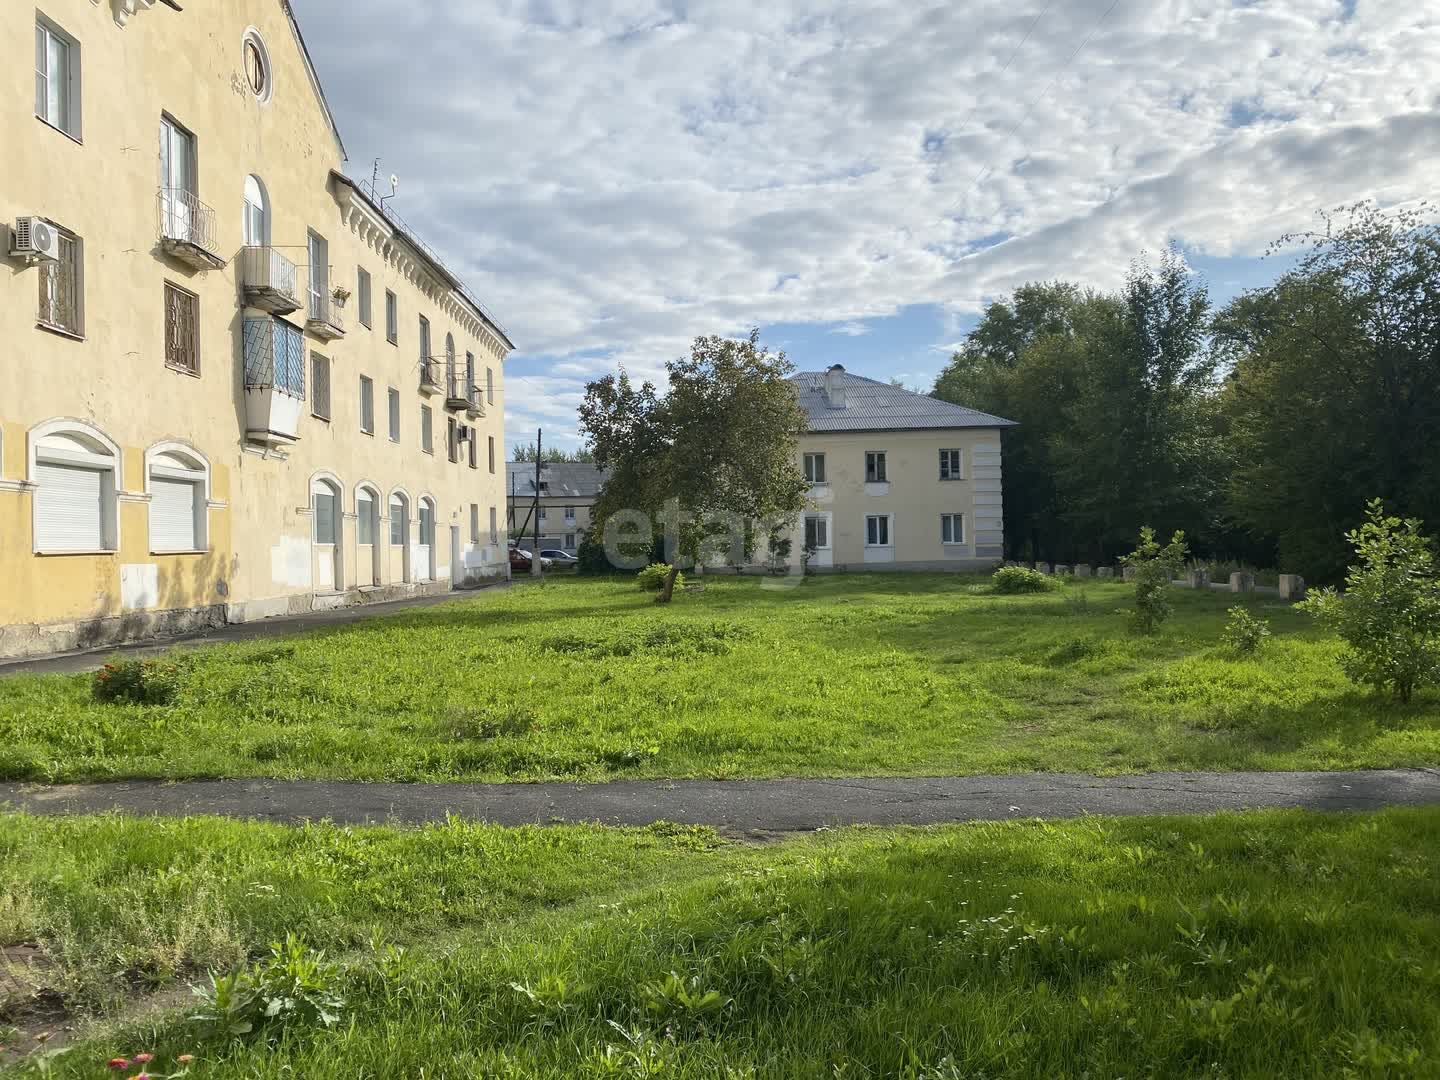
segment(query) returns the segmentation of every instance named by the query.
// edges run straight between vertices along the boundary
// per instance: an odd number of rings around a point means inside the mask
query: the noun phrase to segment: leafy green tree
[[[784,356],[761,347],[756,329],[744,341],[702,336],[694,341],[690,356],[667,363],[668,390],[662,397],[648,381],[637,388],[623,371],[590,383],[579,413],[597,465],[608,470],[609,479],[592,512],[598,530],[621,511],[640,511],[673,537],[668,561],[674,565],[659,598],[670,601],[680,561],[696,559],[716,520],[732,521],[748,537],[747,521],[793,521],[801,512],[808,487],[799,466],[798,442],[807,420],[787,376],[794,370]]]
[[[594,455],[587,449],[568,451],[561,448],[545,447],[542,453],[543,463],[563,464],[568,463],[594,463]],[[511,461],[519,463],[534,463],[536,459],[536,447],[532,444],[515,443],[512,449]]]
[[[1229,463],[1225,503],[1228,513],[1255,538],[1276,538],[1281,563],[1317,580],[1338,577],[1347,559],[1342,537],[1360,521],[1366,501],[1377,495],[1401,512],[1432,520],[1440,516],[1440,228],[1416,211],[1381,212],[1366,203],[1323,216],[1323,227],[1316,232],[1284,237],[1276,246],[1306,245],[1298,264],[1270,287],[1239,296],[1218,315],[1214,328],[1218,352],[1230,370],[1223,397],[1229,432]]]
[[[1183,532],[1177,531],[1166,545],[1159,545],[1152,527],[1144,526],[1140,530],[1140,540],[1136,550],[1121,558],[1122,565],[1134,569],[1135,598],[1131,618],[1134,629],[1140,633],[1153,634],[1173,611],[1166,595],[1173,577],[1183,569],[1188,552]]]
[[[1340,660],[1348,678],[1387,693],[1407,704],[1417,689],[1440,683],[1440,583],[1433,540],[1423,534],[1420,519],[1386,516],[1380,499],[1368,503],[1365,523],[1345,535],[1360,561],[1348,569],[1344,594],[1324,588],[1299,605],[1335,628],[1348,647]]]

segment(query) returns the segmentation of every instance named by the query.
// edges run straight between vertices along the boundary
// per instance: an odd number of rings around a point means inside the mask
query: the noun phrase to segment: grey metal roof
[[[823,432],[1000,427],[1016,426],[1016,422],[842,371],[838,373],[845,395],[845,408],[830,408],[825,391],[826,372],[799,372],[789,377],[796,386],[800,403],[808,416],[810,432]]]
[[[541,472],[541,479],[545,486],[541,497],[558,498],[593,498],[598,496],[604,481],[604,472],[595,465],[579,463],[544,463]],[[533,498],[535,494],[535,464],[531,462],[507,462],[506,496]]]

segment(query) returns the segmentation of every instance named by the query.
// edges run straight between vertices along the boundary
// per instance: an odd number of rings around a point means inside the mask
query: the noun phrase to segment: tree
[[[1283,237],[1277,246],[1303,243],[1307,249],[1297,265],[1269,287],[1237,297],[1216,319],[1215,338],[1230,369],[1223,406],[1230,429],[1231,459],[1225,502],[1229,514],[1254,537],[1276,537],[1281,561],[1315,579],[1337,578],[1347,559],[1342,537],[1361,520],[1367,501],[1377,495],[1402,513],[1433,520],[1440,516],[1440,314],[1440,227],[1426,223],[1421,211],[1382,212],[1363,202],[1323,217],[1320,231]]]
[[[1440,682],[1440,583],[1433,541],[1423,534],[1420,520],[1386,516],[1380,499],[1368,503],[1365,523],[1345,535],[1360,563],[1349,567],[1344,595],[1325,588],[1299,605],[1335,627],[1348,647],[1340,661],[1349,678],[1391,694],[1402,703],[1408,703],[1416,689]]]
[[[1171,580],[1184,566],[1188,551],[1183,532],[1176,531],[1169,542],[1162,547],[1156,539],[1153,527],[1141,526],[1138,547],[1120,560],[1126,567],[1134,570],[1135,606],[1131,616],[1133,628],[1140,633],[1152,635],[1171,613],[1172,609],[1166,596]]]
[[[587,449],[569,451],[559,448],[545,447],[542,455],[543,463],[552,464],[575,463],[594,463],[594,455]],[[511,461],[519,463],[534,463],[536,458],[536,449],[534,445],[517,443],[513,446]]]
[[[610,477],[591,514],[599,531],[621,511],[639,511],[648,516],[655,532],[669,532],[672,569],[659,598],[669,602],[681,561],[696,559],[717,518],[736,522],[741,536],[754,535],[746,523],[792,521],[800,514],[808,487],[799,467],[798,441],[807,421],[787,376],[794,369],[782,353],[774,354],[759,345],[758,329],[743,340],[701,336],[694,341],[690,356],[666,364],[669,386],[663,397],[649,381],[637,388],[623,371],[588,384],[579,419],[597,463]]]

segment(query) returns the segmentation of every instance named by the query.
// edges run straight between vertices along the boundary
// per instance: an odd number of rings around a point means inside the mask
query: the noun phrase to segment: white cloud
[[[1194,0],[1121,0],[1102,22],[1109,0],[1022,5],[1003,0],[827,3],[816,0],[438,0],[398,6],[386,0],[294,0],[358,173],[376,156],[403,179],[399,207],[500,316],[523,352],[506,365],[507,417],[516,432],[546,422],[573,425],[584,382],[619,362],[652,377],[696,335],[780,322],[835,324],[842,335],[911,303],[941,304],[947,331],[986,299],[1027,279],[1064,277],[1113,286],[1137,251],[1177,240],[1203,255],[1256,255],[1281,231],[1310,224],[1314,209],[1364,197],[1407,202],[1430,190],[1440,123],[1440,32],[1423,4],[1358,3],[1349,19],[1340,0],[1258,0],[1242,5]]]
[[[847,321],[831,328],[829,333],[839,335],[857,337],[866,335],[871,332],[871,328],[861,321]]]

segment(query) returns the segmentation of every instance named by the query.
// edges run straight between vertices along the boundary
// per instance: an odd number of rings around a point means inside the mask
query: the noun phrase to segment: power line
[[[1007,141],[1029,117],[1038,103],[1048,94],[1062,75],[1089,43],[1109,16],[1119,4],[1120,0],[1113,1],[1100,17],[1087,35],[1073,51],[1040,93],[1031,101],[1015,124],[1007,131],[1003,140]],[[956,206],[973,192],[985,174],[993,169],[993,165],[987,163],[982,167],[966,190],[947,207],[944,216],[948,218]]]
[[[1018,45],[1011,53],[1000,70],[995,77],[997,79],[1005,74],[1030,38],[1036,26],[1053,5],[1053,0],[1048,0],[1043,9],[1034,17]],[[955,134],[956,139],[963,134],[978,111],[980,103],[978,96],[976,101],[960,127]]]

